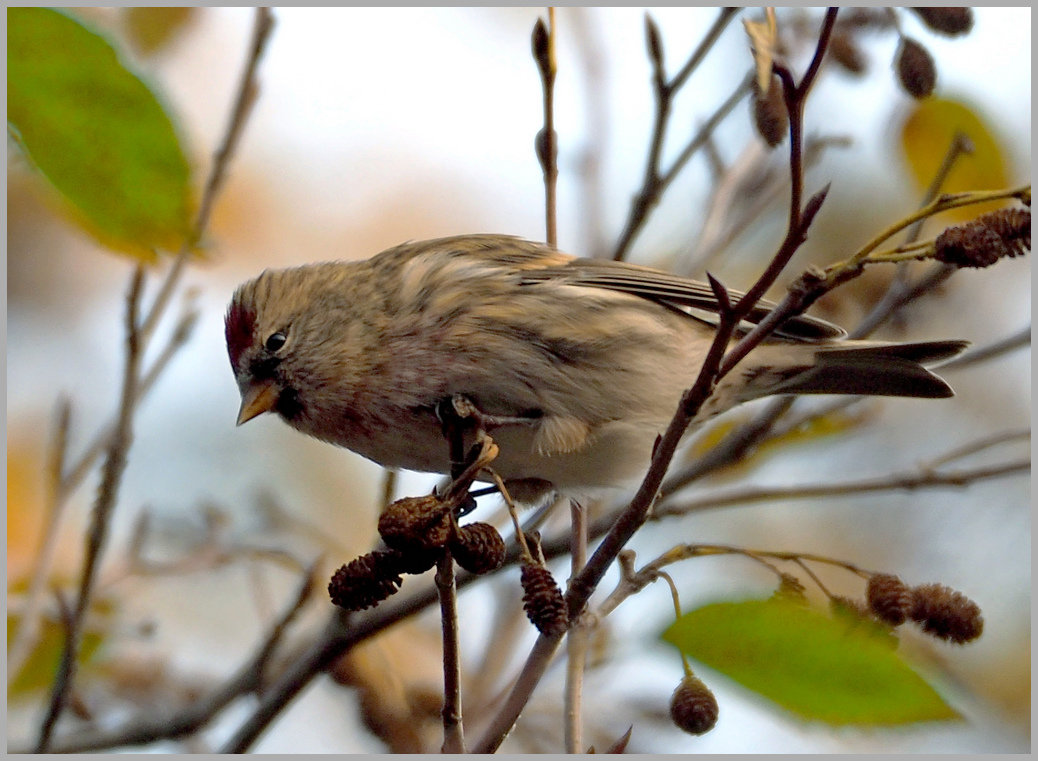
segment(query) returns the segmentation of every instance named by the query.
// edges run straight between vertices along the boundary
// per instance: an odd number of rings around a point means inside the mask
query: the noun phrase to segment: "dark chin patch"
[[[276,371],[282,360],[281,358],[269,356],[255,359],[249,363],[249,372],[251,376],[259,380],[276,380]]]
[[[275,409],[278,414],[287,420],[292,420],[299,416],[303,410],[303,406],[299,399],[298,392],[293,388],[287,386],[280,394],[275,405]]]

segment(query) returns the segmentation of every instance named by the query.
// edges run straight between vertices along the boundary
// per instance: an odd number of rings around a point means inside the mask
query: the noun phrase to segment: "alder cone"
[[[346,610],[355,611],[373,607],[396,592],[402,580],[393,565],[393,560],[388,553],[376,551],[359,557],[339,568],[333,575],[327,588],[333,604]]]
[[[455,560],[461,568],[476,574],[483,574],[500,568],[505,559],[506,550],[504,542],[496,528],[487,523],[477,522],[464,526],[459,529],[455,538],[449,543],[449,548]]]
[[[521,584],[524,590],[523,605],[529,619],[542,634],[550,636],[564,633],[568,628],[568,613],[565,601],[560,590],[548,569],[542,566],[524,564],[521,568]]]
[[[435,494],[419,497],[407,497],[396,501],[385,508],[378,521],[378,532],[388,546],[402,551],[415,550],[430,550],[444,547],[450,538],[452,530],[449,515],[450,509]]]
[[[913,605],[911,612],[911,618],[922,625],[923,630],[933,636],[961,645],[982,635],[984,622],[978,605],[960,592],[943,585],[935,583],[912,588]]]
[[[716,698],[710,689],[696,676],[689,674],[684,677],[672,695],[670,705],[670,715],[676,726],[691,734],[698,735],[706,733],[715,726],[719,713],[719,708]]]
[[[893,626],[899,626],[907,619],[911,611],[913,602],[911,592],[907,585],[896,575],[888,574],[874,574],[869,579],[866,591],[866,597],[870,610],[881,620]]]

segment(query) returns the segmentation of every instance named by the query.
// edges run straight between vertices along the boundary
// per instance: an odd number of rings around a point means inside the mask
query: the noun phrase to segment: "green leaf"
[[[150,260],[154,249],[178,250],[188,235],[194,205],[189,166],[172,122],[155,94],[120,61],[112,44],[62,11],[31,7],[8,8],[8,131],[31,161],[69,203],[76,220],[108,246]]]
[[[830,617],[802,605],[775,600],[710,603],[683,616],[665,631],[662,638],[678,647],[684,653],[803,718],[838,725],[889,725],[958,718],[958,714],[892,650],[889,635],[869,621]]]

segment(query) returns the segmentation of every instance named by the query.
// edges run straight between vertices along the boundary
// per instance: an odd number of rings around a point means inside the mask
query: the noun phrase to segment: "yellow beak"
[[[268,381],[252,384],[243,395],[236,425],[240,425],[265,412],[271,411],[276,403],[279,395],[279,390],[274,382]]]

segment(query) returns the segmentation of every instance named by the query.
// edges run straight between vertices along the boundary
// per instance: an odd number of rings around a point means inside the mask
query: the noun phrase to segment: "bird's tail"
[[[833,344],[818,348],[814,353],[814,362],[809,365],[794,365],[781,368],[778,382],[768,387],[767,394],[839,394],[939,398],[951,397],[954,393],[948,383],[924,366],[956,356],[968,346],[968,341],[943,341],[887,344],[848,341],[845,345]]]

